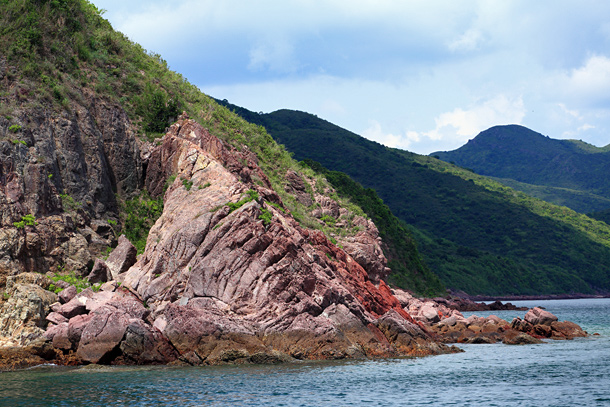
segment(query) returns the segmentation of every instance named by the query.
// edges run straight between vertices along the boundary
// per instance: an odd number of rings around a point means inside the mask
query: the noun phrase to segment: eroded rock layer
[[[238,151],[212,136],[197,123],[184,117],[171,127],[159,146],[151,152],[145,183],[152,194],[164,194],[164,212],[150,232],[145,252],[127,272],[99,261],[94,268],[95,279],[100,276],[122,283],[106,283],[98,294],[88,291],[75,295],[65,295],[64,304],[57,306],[47,319],[52,323],[45,336],[56,348],[91,363],[167,363],[177,359],[192,364],[243,363],[270,363],[294,359],[320,359],[377,356],[431,355],[453,350],[433,340],[422,325],[411,318],[383,281],[371,281],[385,271],[385,258],[373,248],[374,260],[365,261],[367,250],[357,250],[358,241],[376,243],[375,226],[366,227],[354,246],[362,258],[359,263],[320,232],[302,228],[291,216],[257,164],[256,156],[246,150]],[[125,247],[110,256],[108,261],[125,257],[130,248]],[[364,269],[361,265],[371,264],[371,270]],[[373,237],[364,234],[370,229]]]

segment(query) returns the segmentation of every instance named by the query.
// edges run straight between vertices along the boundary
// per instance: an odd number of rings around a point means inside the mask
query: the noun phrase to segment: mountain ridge
[[[427,263],[449,288],[458,288],[470,293],[487,291],[488,295],[557,293],[562,292],[606,292],[609,281],[608,271],[603,265],[609,258],[608,226],[574,212],[536,200],[469,171],[433,158],[382,146],[307,113],[284,109],[266,114],[257,114],[227,103],[229,108],[263,126],[298,159],[311,158],[330,170],[344,172],[367,188],[374,188],[396,216],[408,224]],[[588,255],[584,256],[578,247],[587,247]]]
[[[563,189],[554,193],[551,189],[535,195],[552,203],[561,203],[583,213],[587,213],[609,208],[603,200],[610,199],[610,177],[607,172],[610,167],[610,146],[598,147],[576,140],[557,140],[518,125],[496,126],[482,132],[457,150],[434,152],[431,156],[471,169],[480,174],[501,179],[511,179],[524,185],[511,185],[525,192],[536,190],[531,185]],[[569,190],[579,191],[573,198],[569,198]]]

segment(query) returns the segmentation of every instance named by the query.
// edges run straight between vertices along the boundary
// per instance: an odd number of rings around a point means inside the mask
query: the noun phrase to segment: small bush
[[[193,181],[192,180],[182,179],[182,183],[186,190],[189,192],[193,185]]]
[[[264,208],[262,208],[261,211],[261,213],[258,218],[262,220],[264,225],[269,225],[271,222],[272,217],[273,219],[273,213],[268,210]]]
[[[12,143],[16,145],[17,144],[21,144],[25,146],[27,146],[27,143],[25,141],[16,139],[11,141],[13,142]]]
[[[19,125],[15,124],[10,126],[9,129],[11,132],[16,133],[22,129],[23,128]]]
[[[82,207],[82,203],[79,202],[74,200],[70,195],[66,194],[60,194],[60,197],[62,201],[62,206],[65,212],[66,211],[75,211]]]
[[[67,274],[62,274],[56,273],[51,279],[52,281],[57,282],[61,280],[71,285],[73,285],[77,288],[77,292],[80,292],[87,288],[91,288],[95,292],[99,291],[102,283],[91,285],[85,278],[77,276],[74,272],[71,272]],[[64,289],[52,283],[49,287],[49,290],[58,293]]]
[[[34,215],[30,214],[27,215],[23,216],[22,215],[21,221],[15,222],[13,224],[16,228],[21,229],[26,227],[24,226],[34,226],[38,224]]]

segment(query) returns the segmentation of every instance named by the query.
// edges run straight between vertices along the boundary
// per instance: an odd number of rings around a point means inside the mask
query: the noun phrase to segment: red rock
[[[166,364],[176,360],[179,356],[167,339],[159,332],[143,321],[136,319],[132,319],[127,327],[124,338],[120,345],[120,349],[125,357],[137,364]]]
[[[88,277],[88,281],[93,284],[102,282],[106,282],[113,279],[112,274],[106,262],[98,258],[97,258],[91,271]]]
[[[557,322],[552,322],[551,327],[552,332],[550,336],[554,339],[572,339],[578,337],[586,337],[587,334],[581,327],[574,323],[569,321],[561,321],[563,322],[555,321]]]
[[[75,297],[67,303],[62,305],[57,312],[62,315],[66,318],[69,319],[77,315],[83,314],[87,312],[84,302],[79,297]]]
[[[65,322],[68,322],[68,318],[57,312],[51,312],[48,316],[47,314],[46,320],[51,323],[58,325]]]
[[[68,324],[69,323],[65,322],[58,325],[57,326],[52,337],[52,343],[55,348],[63,350],[70,350],[73,346],[68,337]]]
[[[77,355],[83,360],[87,362],[94,363],[104,362],[107,358],[112,357],[112,352],[120,343],[123,338],[129,322],[129,316],[125,313],[109,306],[104,306],[99,308],[91,314],[91,319],[83,329],[77,351]]]
[[[73,348],[77,349],[84,329],[91,320],[93,316],[88,314],[86,315],[79,315],[71,319],[68,324],[68,338],[72,344]]]

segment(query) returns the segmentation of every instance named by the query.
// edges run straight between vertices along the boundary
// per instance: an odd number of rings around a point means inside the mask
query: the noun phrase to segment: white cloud
[[[473,51],[480,47],[479,46],[483,39],[482,33],[477,29],[470,28],[465,33],[455,40],[449,43],[448,47],[450,51],[454,52],[469,51]]]
[[[251,48],[249,55],[250,58],[248,68],[255,71],[268,69],[275,72],[284,73],[294,72],[297,68],[297,63],[294,54],[294,47],[289,41],[283,38],[271,38],[260,42]]]
[[[370,120],[370,126],[362,132],[362,136],[370,140],[376,141],[388,147],[395,148],[408,149],[412,143],[420,141],[420,135],[414,131],[407,131],[404,135],[400,134],[394,134],[383,131],[381,124],[375,120]]]
[[[547,85],[549,94],[561,99],[568,100],[572,103],[577,103],[583,107],[593,107],[610,109],[610,58],[602,55],[594,55],[587,59],[583,65],[568,72],[561,73],[551,78]]]
[[[499,95],[494,98],[475,105],[465,110],[461,108],[457,108],[452,111],[443,113],[435,119],[436,126],[433,130],[423,133],[424,136],[432,140],[443,140],[448,144],[463,143],[480,132],[495,125],[504,124],[520,124],[525,115],[525,110],[522,98],[509,99],[506,95]]]

